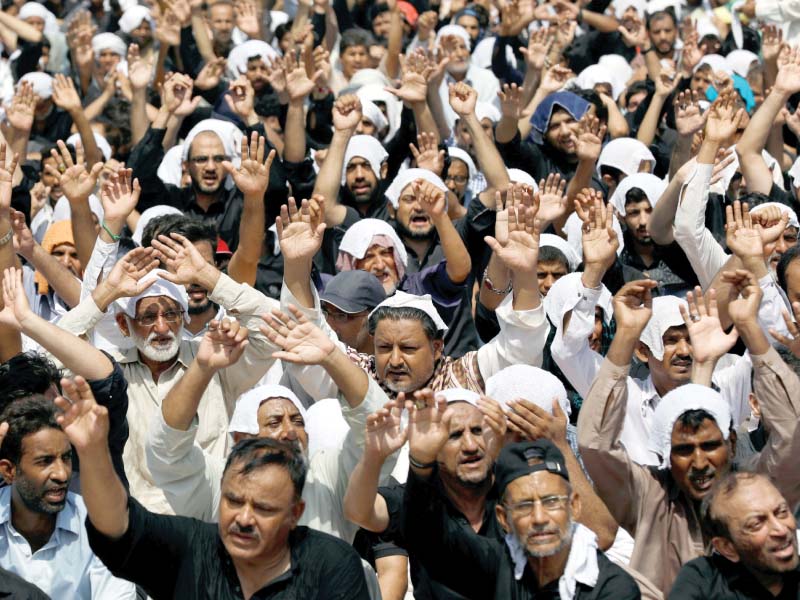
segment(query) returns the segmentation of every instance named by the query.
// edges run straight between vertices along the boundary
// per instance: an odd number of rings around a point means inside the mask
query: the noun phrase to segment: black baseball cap
[[[569,482],[569,476],[563,454],[550,440],[540,439],[535,441],[526,441],[509,444],[502,449],[494,467],[495,480],[499,495],[502,496],[507,486],[513,481],[528,474],[540,471],[546,471],[560,476]]]
[[[353,314],[367,310],[371,310],[386,299],[387,295],[379,279],[369,272],[361,270],[347,270],[339,273],[329,281],[320,297],[321,301],[333,305],[344,313]]]

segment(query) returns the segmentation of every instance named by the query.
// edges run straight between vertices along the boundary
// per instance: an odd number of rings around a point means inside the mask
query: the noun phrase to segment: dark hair
[[[644,191],[639,188],[634,187],[627,191],[625,198],[625,204],[633,203],[637,203],[643,201],[649,201],[649,200]]]
[[[61,153],[57,143],[51,143],[45,145],[41,150],[40,169],[40,173],[44,172],[44,160],[52,158],[51,151],[54,150],[60,157]],[[77,160],[76,150],[73,145],[67,143],[66,147],[73,161]]]
[[[595,106],[595,115],[602,123],[606,123],[608,120],[608,110],[597,92],[592,89],[579,89],[574,91],[574,93]]]
[[[438,330],[432,318],[426,313],[420,309],[409,307],[390,307],[384,306],[376,309],[369,317],[368,325],[370,335],[374,335],[378,322],[384,319],[396,321],[407,319],[412,320],[419,320],[429,341],[442,339],[442,334]]]
[[[562,263],[566,268],[568,272],[571,271],[569,261],[562,251],[555,247],[551,246],[540,246],[538,260],[539,263],[544,262],[552,262],[556,261]]]
[[[789,267],[792,262],[800,258],[800,245],[796,245],[789,248],[784,252],[779,261],[776,270],[777,277],[779,285],[784,292],[788,293],[788,284],[786,274]]]
[[[22,453],[22,442],[25,437],[46,428],[61,429],[56,420],[56,409],[54,403],[40,394],[37,394],[15,400],[0,413],[0,422],[8,422],[9,428],[0,448],[0,458],[11,460],[12,464],[19,465]]]
[[[600,165],[600,172],[601,176],[608,176],[612,178],[617,184],[627,175],[621,171],[621,170],[615,167],[607,165]]]
[[[339,49],[340,54],[344,53],[347,48],[358,46],[364,46],[366,50],[371,46],[375,44],[374,38],[369,31],[359,28],[351,28],[341,33]]]
[[[624,105],[627,106],[629,100],[632,95],[643,92],[645,93],[649,93],[649,90],[646,81],[636,81],[631,84],[623,94],[624,101]]]
[[[717,499],[729,497],[734,493],[742,482],[751,482],[757,479],[761,479],[774,484],[770,478],[763,474],[749,471],[730,471],[715,482],[707,496],[702,500],[700,513],[702,525],[708,538],[719,537],[730,539],[730,533],[727,521],[715,511]]]
[[[647,15],[646,23],[646,27],[649,32],[651,27],[651,23],[656,20],[659,20],[664,18],[668,18],[672,20],[673,24],[677,27],[678,23],[674,10],[670,7]]]
[[[58,388],[62,374],[55,364],[43,354],[32,352],[27,352],[16,355],[0,365],[0,411],[14,400],[34,395],[43,395],[54,383]]]
[[[212,245],[212,249],[216,249],[218,236],[214,225],[195,216],[179,214],[168,214],[153,218],[144,228],[142,238],[142,246],[147,247],[151,245],[152,240],[160,235],[168,236],[172,233],[177,233],[187,238],[190,242],[195,243],[202,241],[207,241]]]
[[[693,409],[683,412],[678,418],[676,422],[684,427],[693,431],[697,431],[701,427],[703,422],[707,420],[710,420],[716,424],[716,418],[708,412],[702,409]]]
[[[235,465],[243,465],[236,471],[242,475],[246,475],[265,466],[274,465],[280,466],[287,470],[293,484],[296,500],[302,495],[308,469],[306,461],[298,445],[279,441],[268,438],[247,438],[236,444],[227,459],[223,473],[223,477]]]
[[[739,194],[738,200],[743,203],[746,202],[748,203],[750,210],[762,204],[768,203],[772,201],[769,196],[760,192],[753,192],[749,191]]]

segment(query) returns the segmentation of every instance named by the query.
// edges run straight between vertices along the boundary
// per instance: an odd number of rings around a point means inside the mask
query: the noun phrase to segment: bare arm
[[[394,79],[398,77],[400,68],[400,55],[402,51],[403,33],[404,24],[402,16],[397,6],[397,2],[393,1],[389,3],[390,9],[390,28],[388,38],[386,57],[384,66],[386,74],[390,79]]]
[[[41,42],[43,38],[43,34],[36,28],[19,18],[2,11],[0,11],[0,23],[18,37],[28,42],[35,43]],[[16,43],[9,49],[12,51],[16,49]],[[18,41],[15,38],[14,42]]]
[[[465,282],[471,271],[471,258],[461,237],[448,216],[446,194],[431,183],[420,179],[414,186],[415,194],[424,211],[430,215],[439,237],[446,262],[447,275],[452,282],[458,284]]]
[[[381,595],[383,600],[403,600],[406,594],[408,587],[408,557],[403,555],[393,555],[391,556],[386,556],[376,559],[375,563]]]

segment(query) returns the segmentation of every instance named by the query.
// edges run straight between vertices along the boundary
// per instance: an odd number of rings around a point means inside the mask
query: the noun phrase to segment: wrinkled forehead
[[[445,413],[445,418],[450,418],[450,432],[468,428],[481,426],[483,422],[483,414],[477,407],[465,401],[456,401],[448,404]]]
[[[146,297],[139,300],[136,306],[136,314],[139,315],[151,312],[175,310],[179,310],[181,308],[179,303],[175,300],[167,296],[154,296],[152,297]]]
[[[296,405],[289,399],[282,397],[271,397],[263,400],[259,406],[257,413],[258,419],[266,419],[275,416],[282,416],[286,415],[292,417],[301,414]]]

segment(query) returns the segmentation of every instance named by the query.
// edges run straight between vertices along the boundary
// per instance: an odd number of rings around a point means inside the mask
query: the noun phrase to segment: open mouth
[[[62,502],[66,499],[67,488],[60,488],[58,489],[50,490],[45,493],[44,496],[49,502],[56,503]]]
[[[690,480],[693,486],[698,490],[705,491],[710,489],[715,479],[713,473],[708,473],[710,474],[706,474],[695,476],[690,477]]]
[[[692,364],[691,360],[681,359],[683,360],[675,360],[671,362],[672,366],[676,368],[685,370],[686,369],[691,369]]]
[[[412,216],[409,223],[413,226],[421,227],[429,225],[429,218],[424,214],[422,215],[416,215]]]
[[[461,460],[459,464],[461,465],[474,466],[479,465],[482,461],[482,456],[471,456]]]
[[[354,186],[353,191],[356,194],[365,194],[370,192],[370,187],[367,185],[358,185]]]
[[[786,559],[792,557],[796,552],[794,545],[792,542],[791,538],[788,538],[785,543],[781,544],[774,548],[770,552],[777,558],[782,559]]]

